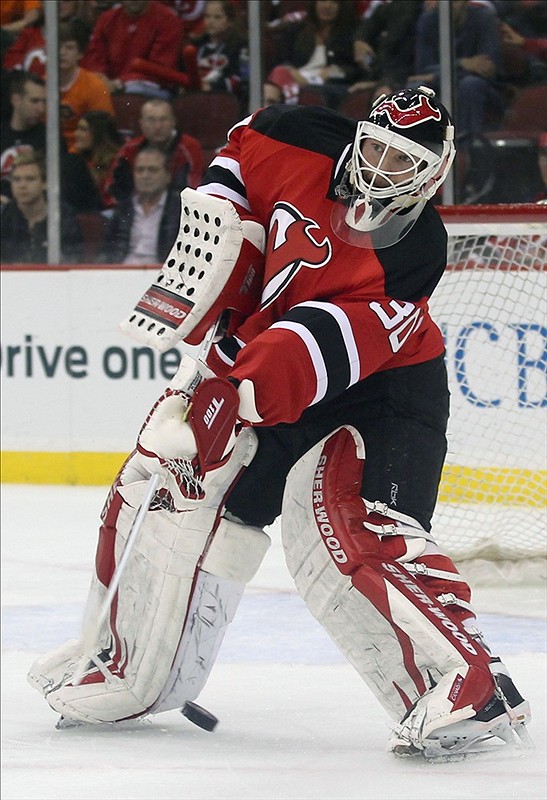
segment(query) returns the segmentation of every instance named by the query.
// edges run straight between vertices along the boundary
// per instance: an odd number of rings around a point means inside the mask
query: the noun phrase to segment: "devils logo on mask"
[[[270,277],[263,290],[261,308],[265,308],[275,301],[302,267],[315,269],[323,266],[330,260],[332,253],[332,244],[326,235],[320,242],[312,235],[312,231],[319,228],[318,222],[302,216],[298,209],[286,202],[278,202],[275,206],[270,225],[266,255],[266,272]]]
[[[388,98],[379,104],[373,111],[370,116],[371,121],[376,123],[381,115],[386,115],[391,127],[404,129],[425,123],[429,121],[436,122],[441,121],[441,112],[439,108],[434,108],[427,96],[414,94],[409,96],[402,93]]]

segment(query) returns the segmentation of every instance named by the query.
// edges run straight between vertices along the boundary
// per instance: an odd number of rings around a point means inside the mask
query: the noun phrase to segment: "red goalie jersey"
[[[331,213],[336,200],[335,188],[340,182],[351,153],[357,123],[321,107],[270,106],[235,126],[230,132],[228,144],[213,161],[199,190],[233,201],[241,216],[258,218],[268,232],[266,261],[261,304],[231,338],[224,339],[215,347],[210,359],[212,367],[241,381],[248,377],[254,384],[257,409],[265,425],[296,421],[307,407],[335,397],[372,373],[427,361],[444,353],[442,334],[429,316],[427,301],[446,268],[446,231],[434,207],[428,203],[410,231],[396,244],[383,249],[357,247],[341,240],[331,229]]]

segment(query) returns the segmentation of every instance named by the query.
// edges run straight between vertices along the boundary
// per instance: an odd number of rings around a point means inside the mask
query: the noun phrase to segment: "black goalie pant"
[[[259,442],[258,451],[231,494],[226,505],[228,511],[249,525],[260,527],[271,524],[281,512],[286,476],[297,460],[321,439],[342,425],[352,425],[363,437],[366,453],[361,494],[369,500],[383,502],[395,510],[413,517],[429,532],[436,502],[441,472],[446,453],[446,429],[448,417],[449,397],[444,356],[424,363],[380,372],[356,384],[343,394],[330,401],[307,409],[298,422],[266,428],[255,427]]]

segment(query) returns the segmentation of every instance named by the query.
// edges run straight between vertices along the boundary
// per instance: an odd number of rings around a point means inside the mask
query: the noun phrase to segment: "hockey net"
[[[449,234],[448,268],[431,300],[431,312],[445,335],[451,396],[451,413],[448,432],[448,453],[433,523],[435,536],[459,564],[463,573],[484,584],[502,579],[516,582],[546,579],[546,479],[547,275],[547,205],[439,207]]]

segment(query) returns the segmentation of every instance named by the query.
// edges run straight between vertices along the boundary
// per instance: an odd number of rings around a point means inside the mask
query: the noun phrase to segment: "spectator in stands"
[[[101,110],[113,115],[113,107],[109,88],[100,76],[79,65],[86,47],[87,35],[86,30],[79,20],[68,21],[59,24],[59,66],[61,130],[69,151],[74,146],[74,133],[78,121],[82,114],[91,110]]]
[[[277,84],[271,81],[266,81],[263,83],[262,100],[263,107],[286,102],[282,88]]]
[[[138,93],[168,99],[172,96],[170,81],[165,83],[155,75],[157,67],[175,71],[177,69],[183,38],[182,24],[172,10],[155,0],[123,0],[98,16],[83,62],[85,67],[102,75],[112,92]]]
[[[244,104],[248,95],[248,55],[246,37],[241,31],[235,5],[228,0],[210,0],[205,4],[204,19],[204,34],[196,40],[197,52],[197,63],[202,91],[230,92],[237,95]]]
[[[183,25],[184,37],[185,43],[193,43],[197,39],[203,35],[205,29],[204,16],[206,0],[159,0],[164,5],[168,6],[177,16]]]
[[[120,202],[114,210],[105,235],[104,249],[101,260],[105,262],[135,264],[151,264],[163,262],[168,254],[176,238],[180,219],[180,194],[169,187],[171,179],[166,151],[150,145],[140,150],[135,159],[133,170],[134,191],[130,197]]]
[[[3,55],[6,49],[14,42],[21,31],[26,27],[35,23],[39,17],[42,4],[41,0],[2,0],[0,6],[1,53]]]
[[[291,3],[287,4],[279,0],[272,0],[266,4],[268,7],[266,13],[267,17],[266,22],[266,28],[270,31],[274,31],[278,29],[282,29],[288,24],[295,22],[301,21],[306,18],[308,8],[311,4],[311,0],[305,0],[305,2]]]
[[[9,92],[11,103],[11,115],[2,118],[0,126],[1,203],[6,203],[11,197],[10,178],[14,160],[19,153],[27,152],[45,153],[46,141],[46,131],[44,120],[46,105],[46,87],[43,79],[29,73],[19,71],[12,74],[9,86]]]
[[[507,23],[502,23],[501,27],[502,41],[507,44],[516,46],[527,57],[527,78],[529,83],[535,83],[547,80],[547,36],[543,37],[529,37],[521,35],[517,30],[513,28]]]
[[[171,177],[171,188],[179,192],[187,186],[195,189],[201,183],[203,172],[203,153],[200,143],[193,137],[178,131],[172,104],[168,101],[156,98],[145,101],[141,108],[139,122],[142,134],[126,142],[118,152],[113,174],[113,180],[108,186],[108,190],[116,201],[127,198],[133,190],[133,164],[139,151],[152,144],[166,153]]]
[[[26,27],[22,30],[13,44],[6,52],[4,58],[4,66],[9,69],[21,69],[46,78],[46,49],[44,12],[42,7],[39,12],[39,16],[35,23]],[[58,17],[60,22],[67,22],[73,19],[78,19],[81,25],[86,31],[88,39],[91,30],[91,16],[88,10],[93,8],[94,4],[86,2],[83,6],[80,0],[59,0],[58,7]]]
[[[476,5],[468,0],[453,0],[452,4],[455,33],[455,55],[457,63],[456,81],[457,85],[457,128],[459,132],[460,148],[466,148],[476,136],[486,130],[488,114],[493,115],[498,122],[505,108],[506,100],[498,80],[500,75],[501,43],[498,17],[491,7]],[[418,20],[416,36],[416,74],[409,77],[408,86],[427,85],[439,92],[440,63],[439,44],[439,11],[436,3],[433,7],[426,7]]]
[[[46,87],[43,79],[35,75],[21,71],[15,71],[11,76],[9,92],[11,102],[10,113],[3,116],[0,128],[1,202],[6,203],[11,197],[11,172],[15,157],[24,152],[44,156],[46,148],[46,128],[43,121],[46,108]],[[96,197],[96,191],[85,163],[80,163],[66,151],[63,139],[61,153],[61,194],[63,199],[77,211],[85,211],[98,205],[98,195],[95,202],[90,202],[90,197]]]
[[[547,36],[547,3],[543,0],[494,0],[495,7],[499,17],[502,22],[507,24],[525,38],[534,38]]]
[[[46,78],[46,51],[44,14],[43,9],[39,9],[39,16],[35,23],[25,27],[6,51],[3,57],[3,65],[10,70],[17,69],[32,73],[42,78]]]
[[[72,152],[84,161],[89,174],[92,179],[93,195],[89,197],[86,210],[105,210],[111,208],[115,205],[115,200],[108,191],[108,186],[112,183],[114,165],[123,140],[118,130],[116,122],[113,116],[103,111],[88,111],[81,116],[76,127]],[[73,190],[81,192],[81,186],[76,185]]]
[[[44,13],[42,7],[38,20],[22,30],[13,44],[6,52],[4,58],[4,65],[8,70],[21,69],[44,78],[46,77],[46,51]],[[91,31],[94,5],[86,0],[58,0],[58,15],[59,21],[69,21],[77,18],[85,28],[88,38]]]
[[[249,108],[247,113],[252,113],[260,108],[261,108],[285,102],[285,97],[282,88],[278,85],[268,80],[263,82],[260,105],[253,109]]]
[[[417,21],[423,6],[422,0],[388,0],[375,6],[369,14],[360,22],[355,35],[354,50],[355,60],[362,72],[362,80],[351,87],[350,92],[363,88],[373,88],[378,90],[377,94],[388,94],[404,86],[409,75],[414,72],[415,44],[415,34]]]
[[[11,179],[13,198],[1,210],[0,235],[2,243],[1,258],[6,263],[20,262],[25,263],[46,263],[48,246],[47,225],[48,207],[46,193],[46,183],[45,162],[33,153],[21,153],[14,161]],[[79,260],[83,242],[80,228],[70,208],[61,205],[61,243],[62,261],[71,263]]]
[[[336,107],[347,92],[347,88],[361,78],[362,74],[353,57],[353,44],[357,21],[354,4],[337,0],[316,0],[311,4],[308,14],[302,19],[279,28],[280,34],[276,37],[274,61],[278,62],[267,78],[283,87],[286,103],[298,103],[301,86],[322,86],[327,105]]]

